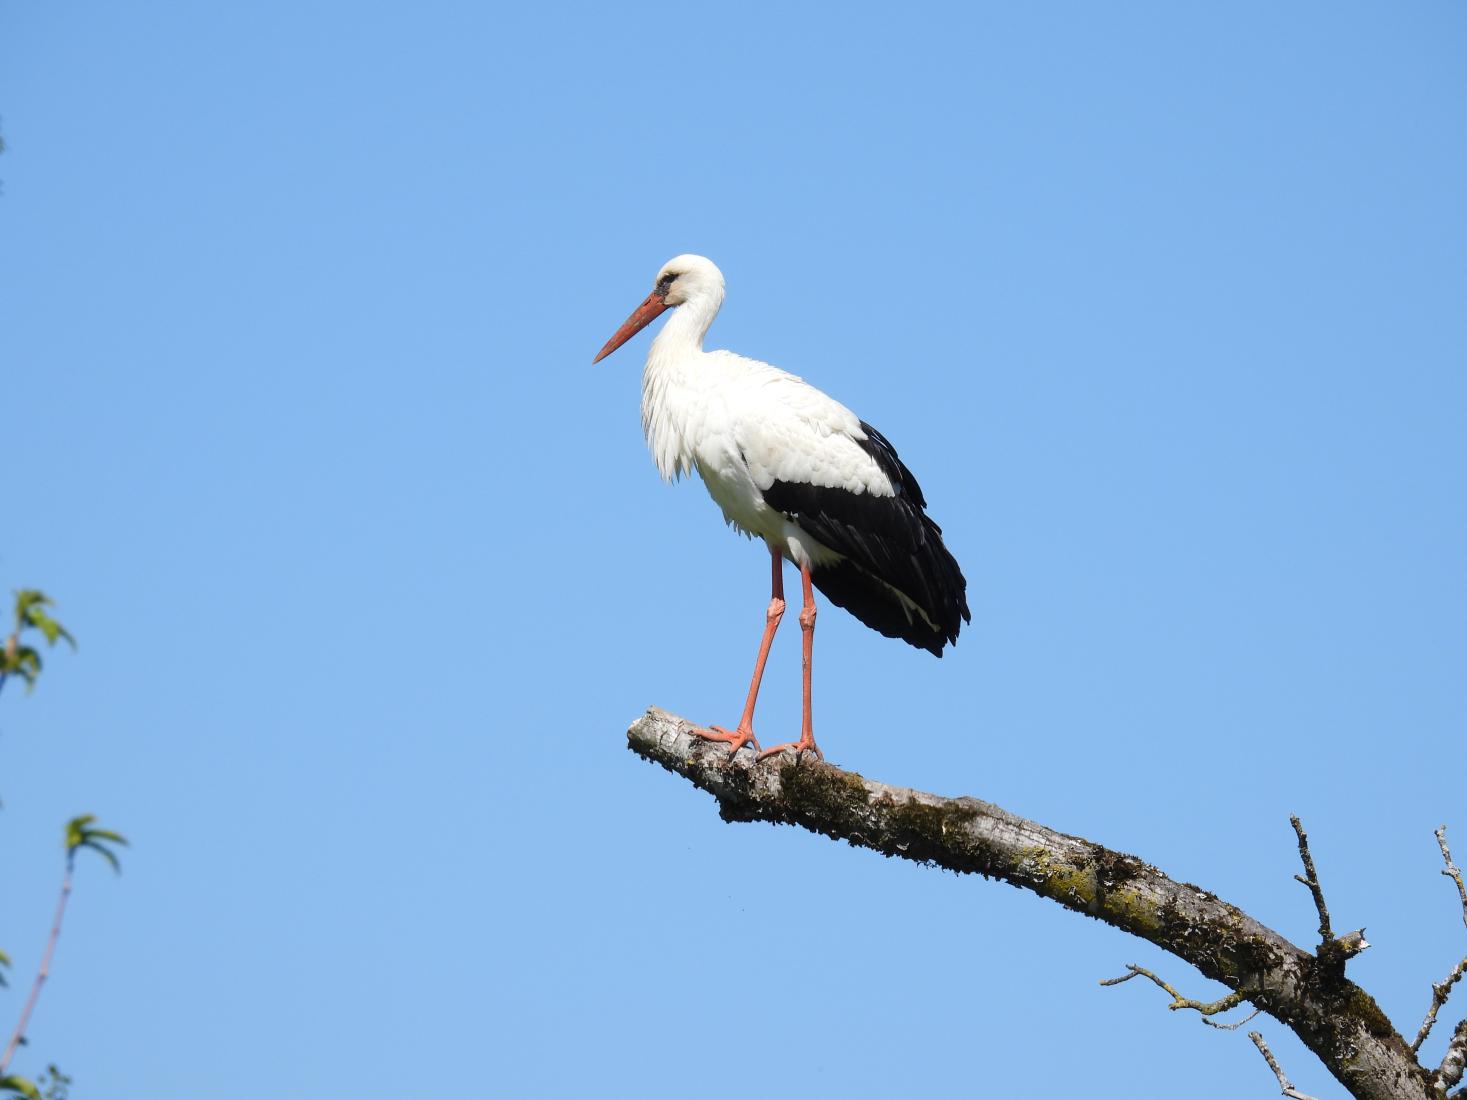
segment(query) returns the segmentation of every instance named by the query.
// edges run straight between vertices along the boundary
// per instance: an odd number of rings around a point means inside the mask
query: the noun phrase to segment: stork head
[[[609,355],[667,309],[692,302],[702,305],[715,313],[724,297],[724,280],[721,272],[711,260],[695,254],[684,254],[673,258],[663,265],[657,274],[653,290],[602,348],[593,361],[597,362]]]

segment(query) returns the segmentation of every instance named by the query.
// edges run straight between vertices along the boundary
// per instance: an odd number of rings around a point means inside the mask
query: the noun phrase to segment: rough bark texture
[[[1203,888],[1173,880],[1140,859],[1046,827],[971,797],[948,798],[880,783],[808,758],[795,762],[790,753],[758,764],[748,748],[729,758],[725,747],[692,736],[692,723],[654,707],[628,729],[629,748],[638,755],[684,777],[716,798],[724,821],[782,821],[885,854],[1000,879],[1150,941],[1231,988],[1293,1030],[1353,1096],[1365,1100],[1438,1100],[1444,1093],[1369,995],[1344,976],[1347,953],[1328,942],[1316,953],[1307,952]]]

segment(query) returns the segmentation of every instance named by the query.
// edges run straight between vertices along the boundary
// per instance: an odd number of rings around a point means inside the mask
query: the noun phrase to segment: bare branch
[[[1264,1058],[1270,1068],[1275,1074],[1281,1090],[1281,1094],[1294,1100],[1314,1100],[1316,1099],[1296,1089],[1286,1076],[1260,1033],[1256,1031],[1250,1031],[1249,1036]]]
[[[1202,1023],[1223,1030],[1234,1030],[1258,1014],[1258,1010],[1242,1020],[1231,1024],[1219,1023],[1207,1018],[1227,1011],[1237,1006],[1247,999],[1247,991],[1240,990],[1212,1002],[1203,1002],[1185,997],[1172,986],[1149,969],[1133,964],[1127,964],[1127,974],[1111,979],[1101,980],[1099,984],[1103,986],[1116,986],[1139,976],[1146,977],[1174,998],[1168,1006],[1169,1010],[1190,1009],[1200,1013]]]
[[[1443,1060],[1435,1074],[1435,1078],[1438,1088],[1443,1092],[1452,1088],[1462,1080],[1464,1069],[1467,1065],[1467,1018],[1459,1023],[1449,1044]]]
[[[1416,1037],[1411,1046],[1413,1052],[1418,1052],[1435,1024],[1438,1011],[1446,1002],[1452,988],[1463,976],[1467,969],[1467,957],[1463,958],[1442,982],[1434,983],[1432,987],[1433,995],[1432,1002]]]
[[[1464,883],[1462,870],[1453,863],[1452,856],[1446,840],[1446,828],[1445,824],[1438,828],[1435,832],[1446,866],[1441,873],[1454,880],[1460,897],[1463,911],[1464,926],[1467,926],[1467,888]]]
[[[653,707],[628,730],[629,748],[643,758],[685,778],[714,796],[724,821],[785,823],[895,857],[996,878],[1151,942],[1233,990],[1290,1028],[1357,1100],[1440,1100],[1433,1081],[1370,995],[1348,979],[1327,951],[1317,957],[1201,887],[1175,881],[1140,859],[1023,818],[974,797],[949,798],[871,780],[818,760],[775,758],[759,762],[751,749],[735,753],[693,735],[691,722]]]
[[[1431,1004],[1411,1048],[1414,1053],[1419,1050],[1435,1024],[1438,1012],[1445,1004],[1454,986],[1467,972],[1467,957],[1463,957],[1443,981],[1432,985],[1433,998]],[[1434,832],[1447,867],[1440,873],[1454,880],[1462,899],[1464,924],[1467,924],[1467,889],[1464,889],[1462,871],[1453,862],[1446,838],[1446,826],[1442,825]]]
[[[1307,836],[1297,815],[1291,815],[1290,820],[1298,839],[1298,845],[1300,856],[1308,877],[1294,875],[1295,879],[1309,888],[1313,896],[1320,920],[1319,929],[1322,947],[1334,939],[1329,915],[1310,850]]]
[[[1234,1031],[1251,1021],[1262,1013],[1262,1009],[1255,1008],[1252,1012],[1238,1020],[1230,1023],[1220,1023],[1204,1017],[1200,1022],[1219,1030]]]
[[[60,935],[63,918],[72,889],[73,874],[72,859],[68,857],[61,890],[55,911],[52,925],[45,947],[39,969],[14,1030],[0,1058],[0,1076],[3,1076],[18,1047],[24,1042],[30,1019],[42,989],[49,975],[53,956]]]

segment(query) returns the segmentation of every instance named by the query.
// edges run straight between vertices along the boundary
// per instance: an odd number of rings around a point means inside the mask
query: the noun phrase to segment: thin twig
[[[1206,1018],[1202,1018],[1202,1023],[1219,1030],[1235,1031],[1261,1014],[1262,1009],[1256,1009],[1243,1018],[1231,1023],[1219,1023]]]
[[[1248,1035],[1263,1056],[1270,1068],[1275,1074],[1280,1086],[1281,1094],[1294,1100],[1315,1100],[1315,1098],[1296,1089],[1286,1076],[1260,1033],[1256,1031],[1250,1031]]]
[[[1227,1011],[1247,1000],[1247,991],[1236,991],[1213,1002],[1202,1002],[1184,996],[1172,986],[1149,969],[1133,964],[1127,964],[1128,973],[1119,977],[1099,981],[1101,986],[1116,986],[1139,976],[1146,977],[1173,997],[1173,1001],[1168,1006],[1169,1010],[1190,1009],[1197,1011],[1205,1024],[1223,1030],[1234,1030],[1258,1014],[1258,1010],[1236,1023],[1222,1025],[1207,1018]]]
[[[1290,820],[1298,839],[1299,852],[1308,877],[1294,875],[1295,879],[1309,888],[1313,896],[1320,920],[1319,930],[1322,946],[1328,944],[1334,938],[1331,928],[1331,922],[1310,850],[1307,836],[1297,815],[1291,815]]]
[[[1439,1010],[1444,1006],[1453,987],[1467,972],[1467,957],[1463,957],[1443,981],[1432,985],[1432,1002],[1415,1039],[1411,1046],[1413,1053],[1419,1050],[1435,1024]],[[1467,888],[1464,888],[1462,871],[1454,864],[1446,837],[1446,826],[1442,825],[1434,832],[1446,866],[1441,873],[1454,880],[1462,900],[1464,924],[1467,924]]]
[[[30,1018],[42,988],[49,974],[51,962],[61,929],[62,921],[72,887],[74,859],[68,852],[66,870],[51,929],[38,972],[9,1042],[0,1058],[0,1076],[3,1076],[16,1050],[24,1039]]]
[[[1446,1002],[1452,988],[1467,972],[1467,957],[1463,958],[1442,982],[1434,983],[1432,987],[1432,1002],[1416,1037],[1411,1046],[1413,1053],[1419,1050],[1435,1024],[1438,1011]]]
[[[1446,826],[1442,825],[1435,832],[1446,866],[1441,873],[1454,880],[1462,903],[1464,926],[1467,926],[1467,888],[1464,883],[1462,870],[1453,863],[1451,853],[1446,840]]]

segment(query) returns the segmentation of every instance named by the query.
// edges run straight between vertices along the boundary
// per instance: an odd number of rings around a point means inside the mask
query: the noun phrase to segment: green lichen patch
[[[1373,997],[1359,987],[1352,987],[1347,999],[1349,1010],[1361,1020],[1369,1033],[1378,1038],[1383,1038],[1394,1034],[1394,1028]]]
[[[1073,910],[1084,913],[1091,913],[1095,902],[1095,881],[1087,866],[1078,866],[1066,860],[1057,859],[1047,849],[1035,847],[1025,850],[1013,872],[1006,877],[1016,885],[1029,887],[1041,896],[1050,898]]]
[[[995,874],[994,870],[983,856],[982,847],[973,840],[970,826],[980,815],[979,810],[955,801],[930,802],[910,797],[899,800],[884,794],[870,804],[870,823],[876,826],[875,831],[864,833],[859,842],[884,854],[926,863],[935,863],[958,873]]]
[[[823,824],[845,821],[869,805],[869,793],[861,776],[818,763],[796,761],[783,765],[780,770],[780,782],[783,799],[797,811],[800,818]]]
[[[1339,1019],[1356,1019],[1372,1037],[1382,1039],[1396,1034],[1394,1027],[1371,995],[1352,982],[1337,980],[1316,963],[1306,974],[1305,983],[1309,995],[1329,1007],[1329,1015]]]
[[[1148,895],[1131,887],[1112,888],[1108,889],[1101,887],[1098,891],[1098,903],[1110,922],[1132,933],[1156,942],[1161,934],[1164,922],[1162,912]]]

